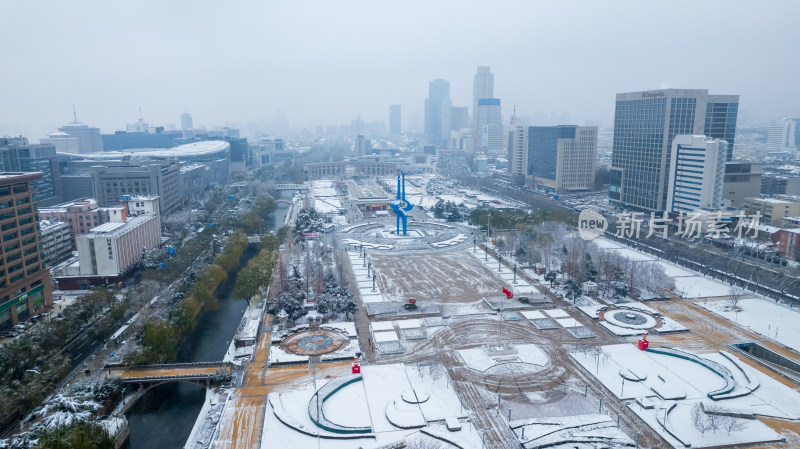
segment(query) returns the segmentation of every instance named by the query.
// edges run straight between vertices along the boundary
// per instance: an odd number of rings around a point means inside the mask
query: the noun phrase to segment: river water
[[[205,388],[187,383],[177,382],[156,387],[148,391],[130,410],[127,416],[130,430],[130,437],[126,447],[130,449],[166,449],[183,447],[190,434],[205,399]],[[240,268],[257,253],[256,246],[251,246],[242,256],[240,265],[217,290],[215,295],[219,300],[219,309],[202,313],[199,317],[194,331],[186,337],[179,348],[178,362],[217,361],[222,360],[247,306],[246,299],[234,297],[233,293],[236,277]],[[278,203],[274,216],[275,223],[266,223],[274,231],[282,226],[288,208],[286,204]]]

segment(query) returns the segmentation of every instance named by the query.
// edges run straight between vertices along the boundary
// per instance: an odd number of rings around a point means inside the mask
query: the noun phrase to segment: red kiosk
[[[352,372],[353,374],[357,374],[360,373],[361,368],[358,362],[358,358],[356,355],[354,358],[354,361],[352,365]]]
[[[649,342],[646,337],[646,333],[643,333],[642,337],[638,342],[638,349],[642,351],[645,351],[649,346]]]

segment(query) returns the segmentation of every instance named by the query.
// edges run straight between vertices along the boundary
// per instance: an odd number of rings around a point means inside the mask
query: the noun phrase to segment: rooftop
[[[96,153],[85,153],[81,154],[69,153],[62,153],[65,155],[75,159],[98,160],[117,160],[127,156],[134,158],[148,158],[159,159],[189,157],[208,156],[230,150],[230,143],[223,141],[211,140],[213,141],[204,141],[181,145],[171,148],[155,148],[129,149],[121,151],[107,151]]]
[[[4,182],[9,181],[13,182],[28,181],[32,181],[41,178],[44,174],[41,172],[0,172],[0,182]]]
[[[95,238],[118,237],[130,231],[158,216],[156,214],[148,213],[139,216],[131,217],[125,222],[113,222],[105,223],[89,230],[87,234],[78,236],[77,238]]]

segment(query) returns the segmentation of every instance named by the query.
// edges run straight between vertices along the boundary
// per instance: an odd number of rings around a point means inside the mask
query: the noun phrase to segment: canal
[[[130,410],[127,416],[129,424],[130,434],[126,449],[147,449],[182,448],[190,434],[205,399],[205,389],[191,384],[178,382],[164,385],[149,390]],[[240,269],[257,253],[257,248],[252,244],[242,256],[240,265],[217,290],[215,295],[219,300],[219,309],[212,311],[205,311],[199,317],[194,331],[186,337],[179,348],[178,362],[217,361],[222,360],[247,306],[247,299],[236,298],[233,293],[236,278]],[[275,212],[271,218],[273,222],[267,224],[274,232],[282,226],[288,209],[286,204],[278,203]]]

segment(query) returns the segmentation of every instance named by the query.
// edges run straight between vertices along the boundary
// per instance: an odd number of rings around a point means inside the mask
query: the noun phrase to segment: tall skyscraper
[[[446,145],[449,143],[451,129],[450,124],[451,101],[450,98],[450,83],[442,79],[437,79],[429,82],[429,95],[425,102],[425,134],[428,141],[433,144]]]
[[[494,78],[489,66],[478,66],[476,74],[474,75],[473,86],[472,124],[474,136],[474,147],[478,149],[480,140],[479,133],[479,122],[478,103],[480,99],[490,98],[494,98],[493,86],[494,82]]]
[[[401,135],[401,104],[389,105],[389,131],[391,135],[396,136]]]
[[[503,149],[503,137],[500,99],[492,98],[483,98],[478,101],[477,116],[478,114],[477,129],[478,141],[474,151],[481,151],[490,154],[497,154]]]
[[[65,133],[77,139],[79,153],[91,153],[102,152],[103,150],[102,142],[99,128],[90,127],[77,121],[77,115],[75,110],[73,107],[74,121],[59,128],[60,132]]]
[[[723,207],[724,200],[723,193],[723,185],[725,174],[725,166],[728,148],[728,143],[723,140],[694,135],[679,135],[673,139],[666,211],[673,212],[685,211],[690,212],[700,209],[713,210]]]
[[[797,123],[795,119],[785,118],[778,118],[773,125],[768,128],[768,136],[766,146],[767,151],[793,151],[797,149],[797,143],[795,139]]]
[[[528,127],[516,116],[512,114],[511,121],[511,129],[509,133],[508,152],[508,171],[512,176],[517,175],[525,176],[527,174],[528,162]]]
[[[678,135],[705,135],[709,137],[722,139],[735,133],[736,119],[739,99],[737,95],[708,95],[708,91],[703,89],[665,89],[617,94],[616,103],[612,161],[612,166],[609,177],[609,199],[619,205],[657,211],[665,210],[667,203],[672,143],[674,137]],[[732,146],[729,141],[726,158],[732,154]]]
[[[532,126],[528,128],[528,154],[527,161],[528,167],[527,174],[532,177],[532,184],[539,187],[555,193],[562,193],[574,191],[586,191],[592,188],[594,182],[598,132],[597,127],[584,127],[572,125],[562,125],[558,126]]]
[[[189,130],[193,129],[193,123],[191,115],[187,112],[185,112],[181,114],[181,129],[184,130]]]
[[[739,95],[709,95],[707,103],[704,134],[709,137],[725,140],[728,145],[726,153],[726,160],[731,162],[733,155],[734,143],[736,131],[736,126],[738,111]]]

